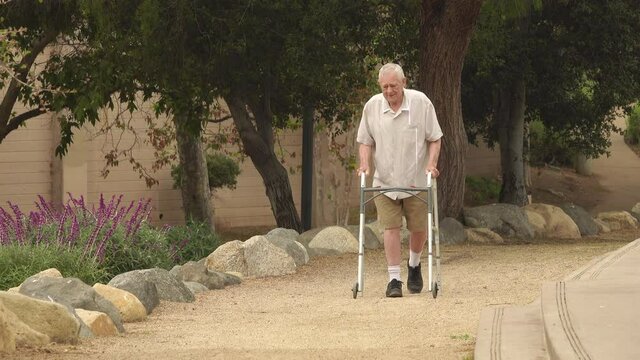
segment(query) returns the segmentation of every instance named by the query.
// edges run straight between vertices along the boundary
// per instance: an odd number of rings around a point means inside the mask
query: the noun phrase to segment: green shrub
[[[166,240],[170,248],[175,249],[175,253],[174,260],[179,263],[183,263],[190,260],[197,261],[207,256],[216,249],[221,243],[220,236],[210,231],[209,227],[204,223],[189,221],[185,226],[177,226],[169,228],[166,233]]]
[[[165,269],[169,269],[175,264],[174,259],[174,251],[167,246],[167,243],[165,231],[156,229],[147,223],[142,223],[135,236],[131,239],[125,239],[125,229],[121,227],[116,228],[109,240],[102,265],[106,272],[113,276],[129,271],[157,267]]]
[[[497,180],[486,177],[472,176],[467,176],[465,179],[465,203],[469,206],[474,206],[494,203],[498,202],[499,195],[501,187],[501,183]]]
[[[209,187],[212,189],[217,189],[225,187],[231,189],[235,189],[237,182],[237,178],[240,173],[240,168],[237,162],[230,157],[220,153],[208,153],[206,157],[209,182]],[[182,177],[181,164],[172,167],[171,175],[174,181],[174,188],[180,188],[182,181],[181,175]]]
[[[529,160],[530,164],[534,166],[554,165],[557,166],[572,166],[577,151],[570,148],[568,144],[564,141],[560,135],[549,130],[539,121],[534,121],[530,123],[529,132],[530,147]]]
[[[84,257],[80,248],[70,248],[46,244],[36,245],[25,245],[11,244],[0,246],[0,290],[5,290],[19,285],[30,276],[49,268],[57,268],[64,277],[75,277],[90,285],[100,282],[105,282],[109,280],[109,275],[95,259]]]
[[[627,127],[624,133],[624,137],[627,143],[634,145],[640,144],[640,103],[633,108],[631,113],[626,120]]]

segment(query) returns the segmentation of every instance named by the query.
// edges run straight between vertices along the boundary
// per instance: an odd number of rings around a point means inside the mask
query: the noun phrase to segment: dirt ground
[[[365,258],[364,295],[353,300],[351,289],[357,277],[357,255],[316,258],[293,275],[273,278],[246,280],[240,285],[198,295],[196,302],[187,304],[163,302],[145,322],[125,324],[126,334],[116,337],[90,339],[76,345],[51,345],[42,349],[21,349],[6,359],[232,359],[472,359],[480,311],[490,304],[528,304],[539,296],[542,282],[561,279],[591,260],[640,237],[640,230],[612,233],[576,241],[538,240],[527,243],[510,243],[506,245],[459,245],[442,247],[442,290],[436,300],[427,292],[416,295],[405,293],[405,297],[390,299],[383,297],[388,278],[383,250],[367,251]],[[582,177],[570,171],[547,168],[532,172],[534,201],[553,204],[571,201],[589,210],[608,199],[609,190],[602,187],[595,177]],[[426,278],[426,265],[422,271]]]
[[[195,303],[184,304],[163,302],[145,322],[126,324],[127,334],[116,337],[87,340],[78,345],[54,345],[38,350],[21,350],[9,359],[261,359],[472,359],[479,316],[482,309],[492,304],[527,304],[539,296],[542,282],[561,279],[596,257],[618,248],[640,236],[640,232],[618,232],[602,237],[569,242],[549,241],[503,245],[459,245],[443,247],[442,280],[443,289],[435,300],[427,293],[391,299],[383,297],[387,279],[383,250],[370,251],[366,253],[364,295],[353,300],[351,289],[357,275],[357,259],[355,255],[315,258],[294,275],[272,278],[246,280],[243,284],[198,295]]]

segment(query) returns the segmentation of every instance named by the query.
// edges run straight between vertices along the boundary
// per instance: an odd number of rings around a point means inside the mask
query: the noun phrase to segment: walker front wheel
[[[437,282],[434,282],[432,285],[432,295],[434,299],[437,297],[438,291],[438,286]]]
[[[357,297],[359,286],[358,282],[356,282],[353,287],[352,289],[353,295],[353,299],[356,299]]]

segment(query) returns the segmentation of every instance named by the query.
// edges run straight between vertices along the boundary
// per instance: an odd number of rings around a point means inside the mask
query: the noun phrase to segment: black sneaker
[[[392,279],[388,284],[386,292],[386,297],[402,297],[402,282],[395,279]]]
[[[421,271],[421,264],[419,264],[415,267],[408,266],[408,272],[407,287],[410,293],[420,293],[423,288],[423,281]]]

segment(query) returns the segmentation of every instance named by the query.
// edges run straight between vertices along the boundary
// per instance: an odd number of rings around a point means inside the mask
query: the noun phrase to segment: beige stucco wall
[[[151,222],[158,224],[180,224],[184,222],[180,191],[173,189],[169,166],[152,175],[160,182],[149,189],[125,158],[117,167],[110,168],[106,179],[101,175],[105,162],[104,156],[117,142],[120,149],[131,147],[135,158],[149,168],[154,160],[153,149],[143,142],[146,126],[143,113],[136,113],[130,120],[132,125],[142,136],[135,145],[131,133],[112,132],[109,136],[97,135],[100,128],[86,127],[77,133],[66,157],[59,159],[52,156],[59,137],[54,115],[48,114],[28,121],[27,126],[14,131],[0,145],[0,205],[8,210],[7,201],[19,205],[23,211],[33,210],[37,195],[43,195],[48,202],[62,198],[67,201],[67,191],[76,196],[84,195],[90,203],[96,203],[102,193],[106,199],[123,194],[125,202],[136,201],[141,198],[150,199],[152,207]],[[345,207],[350,206],[352,212],[357,211],[359,179],[354,174],[345,172],[334,156],[328,153],[328,137],[323,134],[316,134],[314,154],[314,226],[343,222]],[[241,165],[242,171],[235,190],[223,189],[215,192],[212,199],[215,210],[215,220],[219,229],[248,226],[274,226],[275,223],[261,177],[248,157]],[[301,184],[301,130],[278,133],[277,152],[285,158],[285,168],[294,170],[289,175],[296,207],[300,210]],[[497,153],[482,147],[469,147],[466,174],[495,175],[499,172],[499,159]],[[337,139],[346,146],[345,153],[357,154],[357,145],[351,140],[353,134],[348,133]],[[118,111],[109,111],[101,115],[106,122],[112,122]],[[346,185],[351,189],[347,194],[343,189]],[[357,214],[351,214],[350,219],[357,219]],[[208,131],[216,131],[212,125]]]

